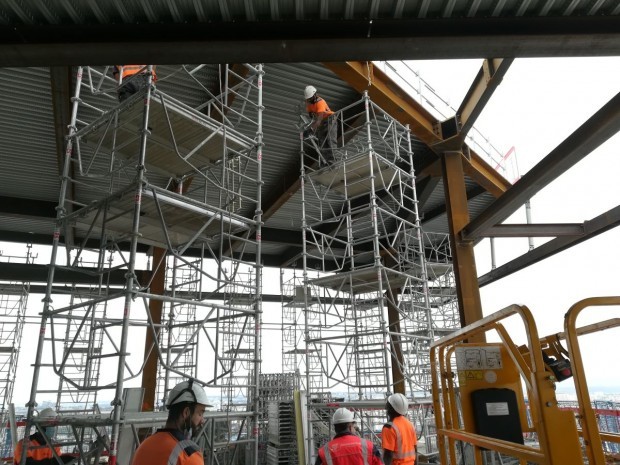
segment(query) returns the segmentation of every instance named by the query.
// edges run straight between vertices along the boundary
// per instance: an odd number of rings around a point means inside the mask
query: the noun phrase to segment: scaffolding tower
[[[339,384],[358,400],[383,397],[392,390],[392,354],[401,344],[390,344],[391,332],[400,337],[400,331],[390,327],[388,304],[402,315],[408,315],[408,308],[402,308],[400,296],[420,294],[425,282],[420,273],[421,258],[412,156],[409,130],[390,117],[365,95],[363,99],[333,115],[340,130],[340,144],[335,150],[317,144],[310,138],[302,142],[302,187],[304,288],[306,303],[306,344],[321,353],[326,346],[330,355],[323,363],[330,388]],[[313,325],[310,317],[314,311],[309,301],[309,293],[326,296],[319,300],[319,325]],[[311,280],[307,272],[318,265],[323,275]],[[323,166],[322,159],[334,159],[330,166]]]
[[[70,386],[78,395],[71,404],[80,404],[92,394],[111,401],[112,413],[109,418],[81,412],[61,410],[55,424],[70,426],[64,445],[77,447],[83,459],[103,453],[110,455],[110,463],[129,463],[137,437],[130,428],[136,424],[153,427],[166,420],[163,415],[141,418],[140,409],[162,407],[173,384],[189,377],[204,386],[209,396],[218,398],[222,388],[230,390],[231,383],[222,381],[240,366],[244,368],[244,381],[233,386],[246,400],[243,411],[238,413],[248,454],[256,458],[259,417],[257,404],[260,367],[261,278],[262,94],[262,64],[157,66],[145,65],[140,72],[128,78],[140,89],[119,103],[116,83],[108,67],[77,67],[55,232],[28,408],[26,436],[32,427],[42,427],[34,412],[46,395],[50,380],[58,379],[58,396]],[[55,293],[56,276],[60,270],[88,277],[91,285],[74,287],[67,296]],[[146,383],[143,404],[135,406],[124,388],[139,385],[141,379]],[[248,300],[241,302],[230,295],[241,285]],[[212,451],[216,447],[212,437],[206,440]],[[93,441],[83,441],[88,429]],[[154,258],[147,270],[147,254]],[[229,420],[214,417],[213,423]]]
[[[301,141],[302,181],[303,275],[300,284],[290,284],[287,289],[295,289],[293,301],[303,301],[302,314],[283,314],[284,333],[295,324],[295,337],[290,338],[297,352],[304,352],[308,406],[322,402],[323,392],[343,393],[349,401],[365,402],[380,399],[395,391],[405,392],[410,398],[428,396],[430,392],[430,344],[435,336],[458,327],[455,289],[447,287],[452,275],[451,257],[446,236],[425,234],[421,229],[417,201],[411,137],[410,131],[374,103],[365,93],[361,100],[335,113],[327,124],[338,128],[337,146],[330,146],[328,137],[322,140],[304,133]],[[316,412],[308,415],[308,449],[312,455],[322,440],[320,431],[326,430],[323,417]],[[371,425],[383,424],[385,417],[385,410],[371,409],[364,413],[364,421]],[[318,393],[311,380],[316,376],[309,368],[317,354],[320,371],[324,383]],[[304,328],[303,338],[298,334],[297,323],[302,315]]]

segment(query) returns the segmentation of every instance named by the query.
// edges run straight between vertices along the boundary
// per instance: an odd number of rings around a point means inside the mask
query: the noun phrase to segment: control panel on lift
[[[461,396],[464,429],[469,432],[517,443],[523,444],[523,432],[528,430],[525,402],[519,373],[514,362],[503,345],[496,343],[463,343],[455,347],[456,365]]]

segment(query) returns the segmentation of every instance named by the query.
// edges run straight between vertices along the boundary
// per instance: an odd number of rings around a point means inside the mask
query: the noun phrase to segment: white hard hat
[[[49,408],[45,408],[39,412],[38,418],[42,419],[53,418],[57,416],[56,412],[53,408],[47,407]]]
[[[355,422],[354,413],[349,410],[345,408],[339,408],[334,413],[332,418],[332,422],[334,425],[338,424]]]
[[[172,405],[184,402],[196,403],[209,407],[213,406],[208,404],[208,400],[204,389],[199,385],[190,380],[191,381],[184,381],[176,385],[169,393],[166,403],[166,407],[170,408]]]
[[[405,395],[400,393],[396,393],[388,396],[388,402],[393,408],[396,412],[402,415],[406,415],[408,410],[408,400]]]
[[[304,92],[304,96],[306,100],[314,96],[317,91],[317,89],[313,86],[309,85],[305,88]]]

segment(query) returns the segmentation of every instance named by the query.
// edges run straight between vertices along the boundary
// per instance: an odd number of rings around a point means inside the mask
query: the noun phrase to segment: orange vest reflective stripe
[[[393,465],[412,465],[415,461],[415,447],[417,444],[417,439],[415,429],[406,417],[402,416],[398,416],[391,421],[387,423],[382,432],[382,440],[384,444],[384,449],[393,451]],[[385,447],[386,441],[390,447]]]
[[[53,458],[53,454],[51,448],[45,444],[41,444],[35,439],[30,438],[29,445],[26,455],[26,458],[28,458],[39,461],[41,460]],[[23,448],[23,439],[17,443],[13,456],[15,464],[18,464],[21,459]],[[59,447],[56,447],[55,450],[58,456],[62,453]]]
[[[118,73],[118,71],[122,69],[122,79],[124,80],[129,77],[134,75],[142,71],[146,74],[148,65],[115,65],[115,72]],[[153,80],[157,79],[155,71],[156,66],[153,66]]]
[[[318,452],[323,464],[328,465],[368,465],[373,463],[372,457],[373,451],[373,446],[371,442],[367,440],[351,434],[347,434],[335,438],[320,448]]]

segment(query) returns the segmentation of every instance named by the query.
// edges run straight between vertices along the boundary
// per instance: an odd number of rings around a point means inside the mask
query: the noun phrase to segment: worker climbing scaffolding
[[[331,164],[334,160],[334,154],[337,147],[337,128],[336,121],[333,116],[335,112],[330,109],[326,101],[318,95],[317,90],[314,86],[308,85],[304,90],[304,96],[306,104],[306,111],[311,119],[305,126],[303,130],[303,134],[304,138],[309,138],[316,137],[316,141],[321,157],[321,164]]]

